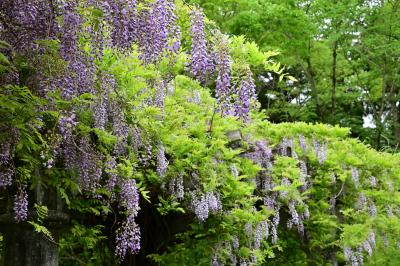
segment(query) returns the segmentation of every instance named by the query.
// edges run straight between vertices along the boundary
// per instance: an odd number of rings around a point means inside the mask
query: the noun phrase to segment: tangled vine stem
[[[213,121],[214,123],[214,118],[216,114],[218,111],[218,107],[216,106],[214,106],[214,110],[212,115],[211,118],[209,127],[207,131],[207,132],[210,136],[212,132]]]

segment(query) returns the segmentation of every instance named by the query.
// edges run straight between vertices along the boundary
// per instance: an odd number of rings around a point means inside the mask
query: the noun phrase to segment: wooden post
[[[4,242],[4,248],[2,266],[58,266],[58,247],[56,243],[49,240],[42,234],[35,232],[32,226],[13,224],[15,225],[8,225],[3,232]]]

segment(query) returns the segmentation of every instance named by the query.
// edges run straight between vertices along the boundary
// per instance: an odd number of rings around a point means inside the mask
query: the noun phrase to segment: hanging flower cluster
[[[15,220],[18,222],[24,221],[27,219],[28,215],[28,196],[26,191],[26,187],[22,186],[24,187],[19,187],[18,190],[17,194],[15,195],[13,208],[15,215]]]
[[[375,232],[371,231],[368,236],[362,243],[361,245],[356,247],[353,249],[347,246],[343,250],[345,261],[349,263],[353,266],[360,266],[364,265],[364,252],[365,252],[369,255],[367,256],[372,256],[373,250],[376,246],[375,237]]]
[[[168,161],[165,156],[165,150],[163,146],[160,146],[159,149],[157,156],[157,167],[156,171],[157,173],[160,177],[164,177],[166,173],[168,165]]]
[[[184,197],[185,193],[184,188],[185,190],[184,185],[183,177],[184,176],[180,175],[176,178],[172,178],[169,183],[169,192],[173,195],[179,200],[182,200]]]
[[[256,101],[256,92],[255,85],[252,72],[248,67],[245,74],[236,89],[236,97],[233,108],[234,110],[234,115],[246,121],[249,117],[248,116],[251,109],[251,105]]]
[[[216,45],[216,52],[215,59],[217,76],[216,81],[216,87],[215,92],[217,100],[221,113],[225,115],[232,115],[232,98],[233,94],[231,90],[231,70],[232,60],[230,56],[229,45],[228,41],[227,36],[218,33],[218,42]]]
[[[173,49],[177,51],[179,50],[180,42],[180,31],[175,22],[176,18],[174,12],[174,3],[168,0],[156,0],[146,8],[142,8],[138,16],[136,41],[139,45],[139,49],[141,52],[141,59],[146,63],[154,63],[158,62],[170,46],[168,40],[170,38],[175,38]]]
[[[58,26],[55,19],[56,16],[61,14],[61,7],[52,6],[50,1],[32,0],[5,0],[0,2],[0,15],[2,19],[0,23],[0,39],[5,40],[16,50],[20,52],[27,53],[37,48],[36,40],[51,39],[55,37],[58,30]]]
[[[0,189],[7,187],[12,185],[15,168],[13,164],[14,154],[17,144],[20,138],[19,130],[15,128],[10,128],[10,134],[6,141],[2,141],[0,144]]]
[[[197,218],[201,221],[205,221],[209,216],[210,212],[215,214],[221,211],[222,207],[219,195],[217,193],[213,192],[208,192],[199,196],[194,193],[190,193],[192,194],[191,205],[195,213]]]
[[[122,223],[121,227],[117,230],[116,239],[116,246],[115,255],[122,259],[124,258],[127,252],[132,254],[136,254],[140,249],[140,229],[138,225],[135,221],[137,215],[139,210],[139,194],[137,189],[135,179],[130,179],[128,180],[122,180],[120,186],[121,186],[120,197],[120,206],[126,210],[127,214],[126,220]]]
[[[140,248],[140,229],[135,220],[138,209],[139,195],[134,180],[124,180],[119,177],[117,166],[121,157],[128,156],[129,149],[137,153],[144,166],[148,166],[152,157],[152,146],[150,142],[143,143],[142,134],[138,128],[128,124],[124,108],[115,99],[117,85],[114,77],[96,66],[97,60],[102,58],[105,48],[112,48],[124,53],[130,49],[133,43],[138,44],[140,57],[146,64],[159,62],[166,53],[177,53],[180,49],[180,27],[175,23],[174,2],[169,0],[159,0],[143,3],[139,11],[136,1],[121,0],[55,1],[20,0],[14,1],[7,0],[0,3],[0,15],[7,23],[0,22],[0,38],[10,44],[17,52],[25,54],[30,61],[48,52],[46,46],[34,41],[41,40],[57,40],[59,57],[62,67],[53,70],[50,75],[37,74],[28,85],[37,90],[40,96],[47,98],[48,93],[59,91],[63,100],[73,100],[86,92],[96,96],[91,105],[93,128],[109,131],[117,138],[116,146],[107,157],[96,146],[95,140],[87,135],[78,134],[80,106],[74,106],[62,111],[57,124],[56,131],[61,137],[54,144],[54,158],[45,158],[44,167],[51,169],[55,163],[65,165],[84,192],[97,197],[97,189],[104,186],[110,194],[110,200],[118,200],[122,209],[126,211],[126,219],[117,233],[116,240],[117,244],[116,255],[122,258],[128,253],[137,253]],[[14,149],[14,142],[0,143],[0,188],[13,185],[14,168],[12,164]],[[27,218],[28,194],[25,187],[18,189],[14,202],[15,219],[22,222]],[[168,162],[165,157],[164,149],[160,148],[157,158],[157,172],[161,175],[165,175]],[[154,103],[163,110],[166,85],[162,81],[157,88]],[[101,16],[82,15],[82,8],[101,11]],[[183,181],[178,179],[178,197],[183,197]],[[120,198],[115,197],[115,188],[120,188]],[[85,48],[85,41],[90,41]]]
[[[82,20],[79,15],[76,11],[77,5],[77,1],[68,1],[63,4],[62,11],[62,16],[63,18],[62,25],[60,25],[61,30],[60,47],[60,54],[62,58],[68,61],[74,60],[77,55],[78,49],[78,41],[79,33],[81,26]]]
[[[313,142],[316,156],[319,163],[322,164],[326,161],[327,157],[327,144],[326,142],[322,143],[320,143],[317,139],[313,138]]]
[[[195,9],[190,12],[190,19],[191,25],[190,30],[190,34],[192,38],[192,42],[190,64],[190,71],[201,83],[205,84],[207,81],[207,79],[212,73],[209,72],[212,61],[207,52],[207,42],[205,36],[204,15],[202,10]]]

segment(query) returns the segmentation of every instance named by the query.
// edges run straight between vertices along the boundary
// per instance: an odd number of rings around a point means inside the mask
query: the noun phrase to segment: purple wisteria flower
[[[24,186],[18,188],[18,191],[14,198],[14,203],[13,207],[14,213],[14,217],[17,222],[21,222],[26,220],[28,216],[28,195],[26,191],[26,188]]]
[[[239,245],[239,240],[238,236],[234,235],[236,236],[233,236],[232,241],[232,245],[235,251],[238,251],[240,244]]]
[[[115,255],[121,259],[123,259],[127,252],[134,254],[138,253],[140,249],[140,229],[135,220],[139,210],[139,193],[137,189],[136,183],[134,179],[129,179],[125,180],[122,180],[120,186],[121,189],[120,194],[120,206],[126,210],[127,216],[126,220],[122,223],[121,227],[117,230],[116,235],[116,246]]]
[[[158,82],[155,87],[155,93],[154,102],[155,106],[159,107],[162,111],[163,117],[164,115],[164,100],[166,92],[166,84],[164,80],[162,80]]]
[[[372,202],[370,202],[369,207],[369,214],[373,217],[377,216],[378,211],[377,210],[376,205]]]
[[[25,52],[37,48],[36,40],[51,39],[56,35],[58,26],[55,19],[51,19],[54,14],[54,9],[53,9],[50,1],[24,0],[2,0],[0,3],[0,7],[2,19],[0,23],[0,39],[4,40],[12,46],[17,52]],[[3,21],[7,23],[7,26],[3,25]]]
[[[357,168],[353,167],[352,167],[351,171],[352,179],[356,188],[358,188],[359,184],[359,172]]]
[[[160,177],[164,177],[166,173],[169,162],[168,161],[166,158],[165,153],[165,148],[162,146],[160,146],[158,151],[157,158],[157,167],[156,171],[157,173]]]
[[[205,195],[204,195],[199,198],[199,199],[196,197],[193,198],[191,203],[194,209],[196,216],[200,221],[204,221],[208,218],[209,214],[209,208],[207,199]]]
[[[280,203],[277,203],[277,205],[275,208],[275,213],[273,216],[272,221],[271,232],[272,236],[271,243],[275,245],[276,243],[277,245],[278,237],[278,228],[280,221],[280,214],[279,212],[281,207]]]
[[[313,138],[313,142],[316,156],[319,163],[322,164],[326,161],[327,157],[327,142],[321,143],[315,138]]]
[[[85,137],[80,139],[78,144],[80,148],[79,147],[78,154],[78,159],[75,163],[75,166],[78,172],[78,183],[82,188],[84,190],[90,192],[94,192],[100,185],[100,181],[102,174],[102,169],[100,163],[100,157],[94,149],[89,142],[88,138]]]
[[[387,213],[389,217],[393,217],[394,216],[392,208],[390,205],[386,205],[385,208]]]
[[[198,80],[204,84],[207,80],[208,74],[208,67],[211,60],[208,55],[207,50],[207,42],[205,37],[204,20],[204,15],[202,10],[197,9],[193,9],[190,13],[190,34],[192,38],[192,42],[190,64],[190,71]]]
[[[141,53],[140,58],[146,63],[154,63],[158,62],[164,53],[169,47],[168,38],[176,36],[176,28],[175,23],[176,17],[174,13],[175,6],[170,0],[156,0],[145,8],[142,8],[138,16],[137,29],[137,41],[139,45],[139,49]]]
[[[252,229],[252,223],[248,222],[247,224],[246,222],[244,229],[246,236],[250,239],[251,239],[253,234]]]
[[[114,188],[117,182],[117,176],[118,178],[117,171],[117,164],[115,158],[116,157],[110,157],[106,162],[106,171],[108,175],[109,178],[108,179],[106,185],[107,190],[111,193],[113,193]]]
[[[172,178],[169,182],[169,192],[173,195],[179,200],[182,200],[184,197],[184,188],[183,177],[184,176],[180,175],[176,178]]]
[[[377,185],[377,181],[375,176],[370,176],[370,183],[371,187],[376,187]]]
[[[227,36],[223,35],[220,33],[217,35],[220,36],[216,49],[215,58],[217,75],[216,84],[216,90],[215,92],[217,100],[221,113],[225,115],[229,115],[233,114],[232,107],[232,102],[231,104],[233,94],[231,88],[231,69],[232,61],[230,55],[229,45]]]
[[[207,193],[200,196],[195,195],[195,193],[192,193],[191,205],[195,212],[196,216],[200,221],[204,221],[208,218],[210,213],[214,214],[219,213],[222,209],[222,205],[219,196],[216,192],[207,192]]]
[[[245,157],[251,160],[255,163],[256,163],[265,168],[270,168],[271,164],[271,160],[273,155],[272,153],[272,149],[268,146],[267,141],[263,140],[261,140],[256,142],[254,147],[254,151],[245,154]]]
[[[235,164],[231,164],[230,167],[231,172],[233,177],[236,178],[238,178],[239,174],[239,173]]]
[[[11,168],[0,169],[0,188],[4,188],[12,185],[12,183],[14,172]]]
[[[262,223],[258,223],[255,228],[254,233],[254,247],[255,249],[259,249],[261,245],[261,240],[262,242],[264,232],[263,228],[263,224]]]
[[[132,216],[136,217],[139,209],[139,193],[137,189],[136,182],[134,179],[126,179],[128,180],[123,180],[120,185],[121,189],[120,194],[120,206],[126,209],[128,216]]]
[[[141,238],[140,229],[136,222],[130,216],[126,221],[122,223],[121,227],[117,230],[116,235],[116,246],[115,255],[121,259],[121,260],[125,257],[127,252],[133,254],[137,254],[140,249],[140,242]]]
[[[13,147],[12,143],[8,141],[4,141],[3,143],[0,143],[0,165],[7,165],[12,158],[13,156]]]
[[[299,135],[299,145],[303,153],[306,153],[307,151],[307,142],[304,136],[303,135]]]
[[[216,213],[220,212],[222,209],[222,207],[219,195],[216,193],[212,192],[208,192],[206,195],[206,198],[208,203],[208,207],[211,212]]]
[[[77,53],[78,47],[78,37],[79,37],[78,33],[81,26],[81,19],[79,15],[76,11],[77,5],[77,1],[68,1],[63,4],[63,8],[62,12],[63,18],[62,23],[59,27],[61,31],[62,36],[60,40],[60,54],[62,58],[68,61],[73,60]]]
[[[351,248],[346,246],[345,248],[344,246],[343,252],[345,260],[345,261],[349,262],[351,259],[353,255],[353,252]]]
[[[252,103],[256,102],[256,94],[255,85],[251,70],[248,68],[239,85],[236,89],[236,98],[234,104],[234,115],[246,121],[248,120],[248,116],[251,108]]]
[[[176,183],[176,188],[175,195],[178,200],[182,200],[184,197],[184,191],[183,176],[181,175],[177,178]]]
[[[136,7],[136,0],[109,0],[108,2],[111,16],[109,17],[112,28],[111,37],[112,45],[117,48],[123,49],[127,49],[131,47],[132,42],[137,38],[137,21],[138,17]]]
[[[357,207],[360,209],[362,209],[367,206],[367,199],[364,193],[362,191],[359,195],[358,201],[357,203]]]

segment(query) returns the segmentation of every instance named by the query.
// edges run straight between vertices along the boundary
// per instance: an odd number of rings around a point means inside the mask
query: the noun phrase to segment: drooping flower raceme
[[[176,198],[181,200],[182,198],[183,200],[184,194],[184,190],[183,177],[181,174],[176,180],[176,187],[175,194]]]
[[[38,45],[34,41],[41,39],[53,38],[56,34],[57,26],[54,18],[53,20],[50,19],[54,14],[54,10],[52,9],[50,1],[28,0],[2,0],[0,3],[0,17],[2,17],[0,24],[0,40],[6,40],[16,50],[20,52],[26,52],[36,47]],[[6,26],[2,24],[6,22]]]
[[[191,206],[194,211],[196,216],[200,221],[204,221],[208,218],[210,213],[216,214],[222,210],[222,205],[219,196],[216,192],[208,192],[199,196],[192,192]]]
[[[190,64],[190,71],[198,80],[204,84],[207,80],[209,62],[210,60],[207,51],[207,42],[205,37],[204,20],[204,15],[202,10],[195,9],[190,12],[190,20],[191,24],[190,29],[190,34],[192,38],[192,42]]]
[[[229,115],[233,113],[232,108],[232,102],[231,79],[230,75],[231,73],[231,66],[232,64],[230,54],[228,41],[227,36],[221,34],[221,33],[217,35],[220,36],[216,45],[216,52],[215,56],[217,76],[216,83],[216,96],[219,107],[222,114]]]
[[[164,80],[158,81],[155,87],[155,91],[154,104],[161,109],[163,117],[164,115],[164,100],[166,92],[166,84]]]
[[[313,141],[315,152],[317,159],[320,164],[322,164],[326,161],[327,157],[327,142],[321,143],[316,139],[314,137]]]
[[[255,163],[257,163],[261,166],[267,168],[270,166],[270,162],[272,157],[272,150],[268,145],[268,143],[264,140],[260,140],[255,143],[254,147],[254,151],[245,155],[245,157],[249,158],[251,160]]]
[[[164,177],[166,173],[168,165],[168,161],[165,156],[165,150],[163,146],[160,146],[159,149],[157,156],[157,170],[156,168],[157,173],[160,177]]]
[[[126,180],[122,180],[120,186],[121,189],[120,194],[120,206],[126,209],[127,213],[128,216],[132,216],[136,217],[138,213],[139,207],[139,193],[137,189],[136,182],[134,179],[128,179]]]
[[[7,187],[7,186],[11,186],[12,182],[12,178],[14,174],[14,171],[12,169],[8,168],[4,169],[1,169],[0,172],[0,188]]]
[[[138,253],[140,249],[140,229],[138,225],[135,220],[139,210],[139,194],[137,189],[135,179],[128,179],[126,180],[122,180],[120,186],[121,190],[120,195],[120,206],[126,210],[126,219],[116,233],[116,246],[115,255],[121,259],[123,259],[127,252],[134,254]]]
[[[112,25],[112,30],[111,35],[112,45],[117,48],[123,49],[127,49],[131,47],[132,41],[136,40],[137,19],[136,0],[108,0],[111,9],[112,19],[111,23]]]
[[[81,138],[78,144],[80,148],[78,150],[78,157],[76,162],[75,160],[75,166],[78,172],[78,182],[82,189],[90,192],[94,192],[96,188],[100,187],[100,181],[102,174],[102,169],[99,164],[100,158],[96,151],[93,148],[89,142],[88,138]]]
[[[183,176],[181,175],[177,176],[179,177],[173,178],[169,181],[169,192],[173,195],[179,200],[181,200],[183,199],[185,194],[184,189],[184,185]]]
[[[249,221],[249,223],[246,223],[244,229],[246,235],[250,240],[252,237],[252,233],[253,235],[252,229],[252,225]]]
[[[357,168],[353,167],[351,170],[352,179],[356,188],[358,188],[359,184],[359,172]]]
[[[156,0],[146,8],[142,8],[138,16],[137,29],[137,41],[139,45],[139,49],[141,53],[140,58],[146,63],[154,63],[158,62],[164,53],[169,47],[168,39],[176,35],[175,17],[174,10],[175,7],[172,1],[166,0]]]
[[[263,238],[263,227],[262,223],[258,223],[255,228],[254,233],[254,247],[255,249],[259,249],[261,245],[261,242]]]
[[[217,193],[212,192],[208,192],[206,195],[207,203],[208,201],[208,206],[209,210],[213,212],[213,213],[217,213],[222,210],[222,207],[219,196]]]
[[[14,212],[14,217],[17,222],[25,221],[27,219],[28,213],[28,196],[25,187],[19,187],[17,194],[15,195],[13,208]]]
[[[209,214],[209,208],[207,198],[203,194],[199,199],[196,195],[192,195],[192,199],[191,203],[192,207],[193,208],[197,218],[201,221],[205,221],[208,218]]]
[[[275,207],[275,213],[273,216],[272,221],[272,225],[271,229],[272,237],[271,242],[272,244],[276,244],[278,240],[278,228],[280,220],[280,216],[279,211],[281,207],[279,203],[278,206]]]
[[[129,216],[128,218],[116,232],[116,246],[115,255],[121,259],[122,259],[126,256],[127,252],[134,254],[138,253],[140,249],[140,229],[137,223]]]
[[[111,106],[111,120],[113,124],[113,132],[114,134],[118,139],[114,149],[117,154],[121,155],[126,153],[127,139],[129,131],[129,128],[126,122],[125,115],[123,109],[115,102],[113,102]]]
[[[60,42],[60,54],[65,60],[69,61],[73,60],[76,55],[78,47],[78,34],[81,24],[81,19],[76,11],[77,3],[76,1],[68,1],[64,3],[63,10],[63,18],[62,23],[60,27],[62,35]]]
[[[110,193],[113,193],[114,188],[117,182],[117,163],[114,157],[110,157],[106,162],[106,171],[108,175],[109,179],[107,180],[106,187]]]
[[[113,93],[116,87],[116,82],[113,76],[109,74],[103,74],[100,79],[101,87],[100,92],[95,103],[92,108],[93,113],[94,127],[104,130],[105,125],[108,121],[109,116],[108,115],[110,110],[109,101],[110,101],[109,96],[112,92]]]
[[[251,108],[251,104],[256,100],[256,96],[255,85],[254,80],[252,76],[252,73],[248,67],[246,71],[246,72],[241,81],[237,89],[236,93],[236,97],[234,105],[234,110],[235,116],[236,116],[244,120],[248,120],[248,116]]]
[[[307,142],[304,136],[303,135],[299,135],[299,144],[301,149],[303,153],[306,153],[307,151]]]

